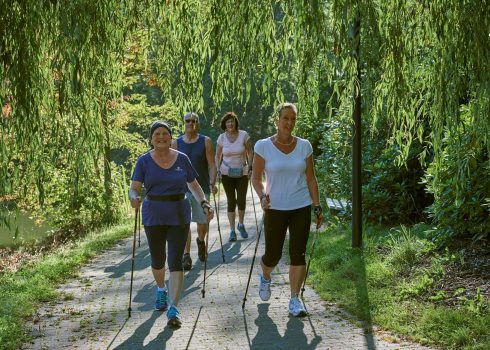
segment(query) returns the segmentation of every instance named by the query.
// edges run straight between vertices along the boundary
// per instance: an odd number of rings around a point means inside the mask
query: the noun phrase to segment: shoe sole
[[[182,322],[177,318],[175,317],[168,319],[167,325],[177,328],[181,327]]]
[[[295,317],[304,317],[308,315],[308,313],[307,312],[303,310],[304,311],[300,311],[297,315],[293,315],[295,314],[291,312],[288,313],[292,316]]]
[[[168,307],[168,305],[166,305],[162,308],[156,308],[155,306],[155,310],[158,311],[167,311]]]

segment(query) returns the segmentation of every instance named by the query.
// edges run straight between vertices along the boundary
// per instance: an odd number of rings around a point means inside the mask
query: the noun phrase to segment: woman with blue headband
[[[184,154],[171,148],[172,140],[172,130],[165,122],[157,121],[151,125],[149,136],[152,149],[138,158],[132,177],[132,181],[129,192],[129,197],[133,208],[138,209],[142,201],[142,218],[150,252],[152,272],[157,285],[156,294],[155,309],[161,311],[167,311],[168,325],[180,328],[182,320],[177,306],[181,295],[183,284],[183,271],[182,258],[187,238],[191,217],[191,206],[184,194],[189,190],[195,198],[199,200],[209,223],[213,217],[214,213],[206,198],[202,189],[196,179],[196,173],[190,162],[189,158]],[[170,275],[168,279],[168,288],[165,284],[165,260],[167,260]],[[146,190],[146,197],[141,201],[141,191],[143,183]]]

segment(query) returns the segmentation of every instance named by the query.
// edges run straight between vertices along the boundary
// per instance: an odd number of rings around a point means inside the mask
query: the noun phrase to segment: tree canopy
[[[353,38],[352,23],[356,17],[360,20],[363,117],[375,133],[377,128],[390,128],[386,139],[397,146],[399,161],[407,160],[411,143],[415,140],[423,146],[418,157],[423,161],[430,157],[436,179],[443,164],[448,139],[462,147],[472,146],[477,154],[484,152],[483,163],[488,169],[490,122],[490,4],[488,0],[393,1],[389,0],[269,1],[193,0],[189,1],[79,0],[42,2],[30,0],[12,2],[2,6],[0,37],[0,97],[3,107],[0,131],[0,197],[20,188],[25,192],[35,187],[41,202],[46,195],[44,186],[53,168],[64,168],[68,193],[77,193],[81,183],[90,178],[110,180],[99,171],[101,164],[108,161],[104,149],[111,142],[106,132],[110,125],[110,106],[119,103],[128,40],[136,31],[144,33],[141,44],[145,51],[148,65],[156,66],[154,80],[162,90],[165,99],[173,101],[181,111],[189,110],[204,111],[204,96],[208,94],[216,107],[226,100],[238,105],[247,104],[254,84],[262,106],[275,105],[285,100],[297,102],[300,113],[300,129],[305,133],[321,131],[316,137],[322,142],[321,129],[315,129],[313,122],[349,121],[356,85],[356,63],[351,53]],[[464,158],[453,177],[456,188],[469,177],[472,161]],[[204,90],[205,75],[211,78],[210,92]]]

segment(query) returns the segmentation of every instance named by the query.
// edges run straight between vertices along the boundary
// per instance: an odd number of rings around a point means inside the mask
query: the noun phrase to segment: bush
[[[383,137],[387,135],[374,134],[365,131],[363,135],[363,162],[362,167],[363,215],[368,221],[386,224],[412,224],[426,219],[425,209],[433,200],[432,195],[427,192],[421,181],[425,170],[418,161],[418,156],[422,149],[419,143],[413,142],[405,165],[397,165],[396,160],[399,153],[396,145],[390,145]],[[327,197],[351,199],[351,179],[352,163],[351,148],[352,137],[350,131],[350,124],[346,121],[336,121],[325,125],[324,135],[321,148],[323,153],[317,158],[317,176],[320,183],[320,187]],[[369,130],[366,124],[363,130]]]
[[[490,234],[490,202],[490,164],[487,146],[477,140],[475,132],[469,132],[460,138],[455,137],[448,131],[444,140],[445,147],[443,155],[439,161],[432,163],[428,169],[425,178],[428,190],[435,196],[435,202],[428,208],[428,212],[439,229],[434,232],[434,239],[441,241],[457,236],[469,236],[476,240],[481,239],[488,239]]]

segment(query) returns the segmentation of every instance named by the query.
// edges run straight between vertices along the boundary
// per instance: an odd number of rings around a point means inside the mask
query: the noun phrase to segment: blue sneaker
[[[167,300],[168,298],[167,294],[167,290],[159,291],[157,287],[156,294],[155,309],[159,311],[163,311],[167,310],[168,306]]]
[[[237,240],[237,236],[235,230],[231,230],[229,236],[229,242],[233,242]]]
[[[270,287],[271,283],[271,279],[267,280],[264,278],[262,274],[260,276],[259,291],[259,295],[262,301],[267,301],[270,299],[271,295],[271,289]]]
[[[245,229],[245,226],[242,224],[238,223],[237,228],[240,233],[241,237],[244,239],[248,238],[248,234]]]
[[[179,311],[178,310],[175,306],[172,305],[168,310],[167,312],[167,316],[168,320],[167,325],[174,327],[178,327],[177,328],[181,326],[182,322]]]

